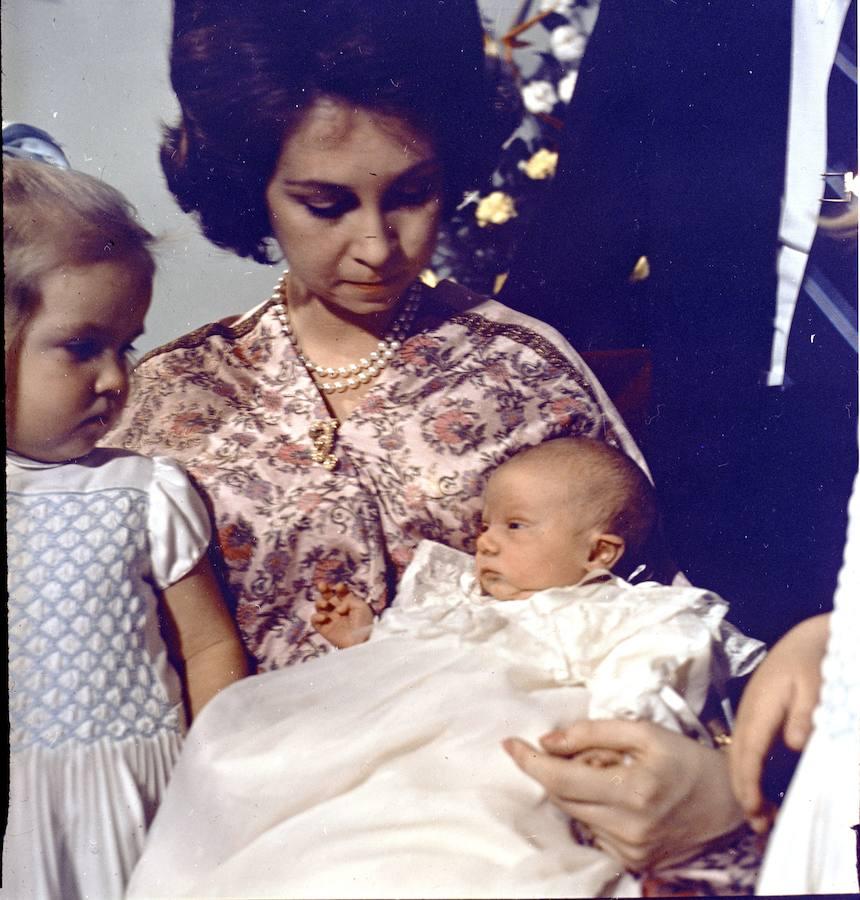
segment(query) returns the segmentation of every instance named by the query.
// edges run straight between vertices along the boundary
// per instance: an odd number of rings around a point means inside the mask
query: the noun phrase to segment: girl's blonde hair
[[[134,208],[117,190],[93,177],[80,172],[59,169],[40,162],[6,158],[3,165],[4,345],[7,353],[23,326],[37,309],[41,299],[40,284],[45,275],[64,266],[79,266],[119,259],[135,266],[150,280],[154,275],[155,265],[151,250],[155,237],[138,223]]]

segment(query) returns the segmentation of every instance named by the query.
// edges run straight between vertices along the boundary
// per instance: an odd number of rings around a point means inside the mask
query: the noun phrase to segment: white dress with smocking
[[[157,591],[179,580],[199,562],[209,542],[209,523],[204,504],[176,462],[118,450],[98,449],[73,463],[40,463],[6,452],[9,622],[10,804],[3,854],[3,896],[35,898],[120,898],[180,749],[185,727],[180,679],[169,660],[159,628]]]

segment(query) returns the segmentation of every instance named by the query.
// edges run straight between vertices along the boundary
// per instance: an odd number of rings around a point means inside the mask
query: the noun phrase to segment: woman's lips
[[[372,280],[356,280],[344,279],[344,284],[361,289],[374,290],[387,288],[398,285],[404,276],[400,273],[380,279]]]

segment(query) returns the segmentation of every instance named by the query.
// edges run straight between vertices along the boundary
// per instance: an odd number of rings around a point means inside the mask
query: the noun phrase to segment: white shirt
[[[827,97],[829,80],[850,0],[796,0],[793,9],[790,92],[785,184],[779,230],[779,248],[777,258],[778,283],[771,362],[767,384],[773,386],[783,385],[789,332],[817,225],[824,185],[822,175],[827,169]]]

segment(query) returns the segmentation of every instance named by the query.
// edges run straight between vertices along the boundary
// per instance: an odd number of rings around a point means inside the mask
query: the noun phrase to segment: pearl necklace
[[[401,311],[393,322],[390,330],[383,340],[378,342],[377,348],[355,362],[339,367],[326,367],[313,362],[302,352],[289,316],[286,285],[288,273],[285,269],[272,294],[272,299],[276,301],[275,312],[281,324],[284,333],[292,345],[300,361],[314,380],[325,393],[341,392],[361,386],[379,375],[399,350],[412,325],[420,299],[420,289],[417,282],[410,287]]]

